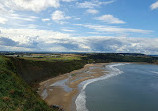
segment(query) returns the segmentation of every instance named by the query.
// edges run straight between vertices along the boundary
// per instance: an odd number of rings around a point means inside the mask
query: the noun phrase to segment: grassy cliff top
[[[81,55],[71,54],[55,54],[57,55],[53,54],[31,54],[29,55],[25,55],[19,56],[19,58],[27,60],[40,61],[54,62],[59,61],[66,61],[81,60],[82,58],[82,56]]]
[[[45,102],[40,98],[36,92],[32,91],[32,90],[15,72],[15,71],[14,67],[12,63],[8,58],[1,56],[0,57],[0,111],[53,111],[53,110],[49,108]]]

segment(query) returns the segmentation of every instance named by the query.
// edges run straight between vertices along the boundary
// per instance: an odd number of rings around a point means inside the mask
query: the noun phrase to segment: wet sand
[[[84,66],[84,68],[77,70],[55,77],[40,83],[40,86],[38,90],[39,95],[40,95],[45,102],[49,105],[58,105],[64,109],[64,111],[75,111],[75,99],[77,95],[79,92],[78,85],[82,82],[89,79],[96,78],[108,73],[105,70],[105,65],[107,65],[107,63],[99,63],[97,64],[88,64]]]

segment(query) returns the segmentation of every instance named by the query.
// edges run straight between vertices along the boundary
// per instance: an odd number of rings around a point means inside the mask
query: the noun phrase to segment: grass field
[[[29,57],[24,57],[26,56],[23,57],[19,57],[22,59],[30,60],[39,61],[47,61],[51,62],[58,61],[66,61],[81,60],[82,58],[82,56],[81,55],[71,54],[62,54],[58,55],[55,55],[51,56],[50,54],[50,56],[38,55],[33,55]]]

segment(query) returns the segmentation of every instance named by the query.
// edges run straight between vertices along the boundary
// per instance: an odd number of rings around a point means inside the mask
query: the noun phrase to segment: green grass
[[[2,56],[0,56],[0,69],[4,69],[5,68],[6,70],[7,66],[7,60],[9,59]]]
[[[53,111],[53,109],[50,109],[44,101],[42,100],[41,99],[36,92],[35,92],[19,77],[16,73],[13,65],[9,59],[2,56],[0,56],[0,111]]]
[[[81,56],[77,56],[73,55],[69,56],[63,56],[65,55],[57,57],[53,57],[49,56],[51,57],[45,56],[47,57],[42,56],[38,57],[20,57],[20,58],[28,60],[41,61],[55,62],[56,61],[67,61],[80,60],[82,59]]]

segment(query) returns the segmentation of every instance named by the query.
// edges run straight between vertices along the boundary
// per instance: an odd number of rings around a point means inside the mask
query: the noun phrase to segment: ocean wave
[[[158,72],[154,71],[151,71],[151,73],[158,74]]]
[[[81,83],[80,84],[81,89],[80,93],[77,97],[75,102],[76,106],[76,110],[79,111],[88,111],[88,109],[86,107],[86,98],[85,89],[87,86],[88,85],[92,83],[97,81],[106,79],[120,74],[124,72],[122,71],[121,71],[117,68],[115,67],[118,66],[127,64],[129,63],[115,63],[117,64],[112,64],[108,65],[105,67],[107,71],[108,69],[109,73],[109,74],[99,77],[100,78],[91,79],[84,81]]]

